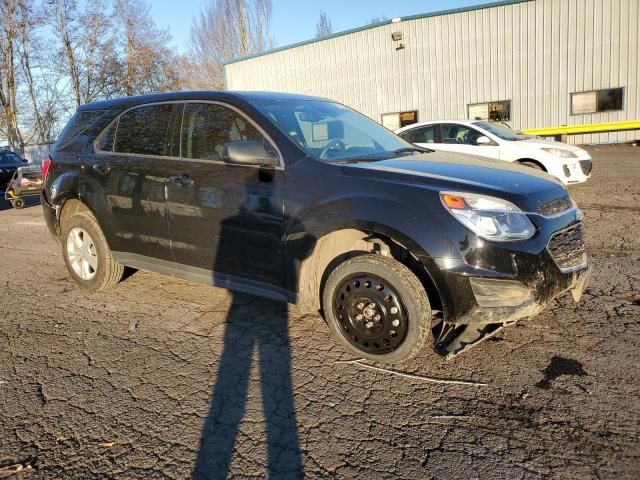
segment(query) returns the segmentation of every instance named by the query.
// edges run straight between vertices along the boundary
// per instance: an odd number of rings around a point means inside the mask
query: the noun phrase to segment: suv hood
[[[457,153],[439,151],[428,153],[402,157],[374,162],[349,164],[343,165],[343,170],[347,175],[378,180],[397,181],[429,187],[435,190],[455,190],[472,192],[496,196],[511,201],[523,209],[535,209],[539,203],[558,198],[567,195],[567,191],[560,181],[542,171],[503,161]]]

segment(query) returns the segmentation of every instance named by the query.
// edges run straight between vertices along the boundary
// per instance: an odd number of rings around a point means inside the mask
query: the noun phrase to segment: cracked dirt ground
[[[296,308],[145,272],[137,272],[110,292],[91,295],[77,289],[68,277],[57,245],[48,235],[38,207],[0,212],[0,478],[117,478],[148,479],[221,478],[228,474],[237,478],[396,478],[400,479],[449,478],[639,478],[640,474],[640,205],[640,148],[620,146],[592,148],[595,175],[587,184],[570,188],[585,213],[589,256],[594,266],[592,281],[581,304],[576,306],[567,294],[536,318],[522,322],[448,363],[428,351],[397,369],[420,376],[485,382],[487,386],[432,383],[335,361],[351,359],[334,341],[319,315],[301,315]]]

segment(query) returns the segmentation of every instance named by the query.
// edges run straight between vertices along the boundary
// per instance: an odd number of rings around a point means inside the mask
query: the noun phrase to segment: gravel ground
[[[571,188],[586,217],[588,251],[594,266],[592,282],[579,306],[566,294],[537,317],[507,329],[497,336],[447,363],[428,350],[395,370],[411,375],[403,376],[354,363],[332,338],[319,315],[302,315],[295,307],[144,272],[135,273],[109,293],[87,294],[76,288],[66,273],[58,246],[48,235],[38,205],[19,211],[0,206],[0,447],[0,478],[225,478],[300,478],[507,478],[640,478],[640,381],[638,376],[640,329],[640,147],[614,146],[593,148],[594,176],[587,184]]]

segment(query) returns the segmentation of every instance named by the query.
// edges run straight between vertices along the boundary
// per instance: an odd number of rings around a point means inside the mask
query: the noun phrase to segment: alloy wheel
[[[69,263],[75,274],[83,280],[88,281],[94,278],[96,274],[98,265],[98,258],[94,242],[88,233],[83,229],[79,227],[75,227],[68,233],[66,245],[67,255]]]

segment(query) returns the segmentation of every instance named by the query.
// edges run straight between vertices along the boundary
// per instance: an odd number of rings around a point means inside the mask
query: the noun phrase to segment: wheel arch
[[[356,223],[352,226],[335,228],[318,235],[294,274],[296,281],[297,303],[303,311],[308,312],[320,310],[323,287],[329,275],[340,263],[355,256],[373,253],[393,258],[408,267],[418,278],[422,284],[434,309],[441,309],[442,302],[440,293],[432,274],[419,259],[427,254],[417,244],[401,233],[383,225],[362,224]]]
[[[91,214],[101,230],[104,232],[103,226],[101,225],[96,213],[89,203],[84,201],[79,195],[69,194],[56,205],[56,223],[55,227],[58,235],[61,235],[63,222],[75,215],[80,213],[87,212],[91,213]],[[105,237],[109,246],[110,247],[108,239]]]
[[[64,173],[55,179],[48,189],[50,196],[49,202],[56,211],[55,229],[59,236],[61,232],[61,223],[67,218],[78,213],[87,211],[91,213],[104,233],[104,229],[97,214],[95,206],[89,201],[87,193],[92,190],[90,185],[87,185],[84,179],[79,172],[72,171]]]
[[[516,159],[515,163],[522,164],[529,162],[529,163],[533,163],[539,166],[542,170],[543,171],[548,173],[548,171],[544,164],[538,160],[536,160],[532,158],[521,158],[517,160]]]

